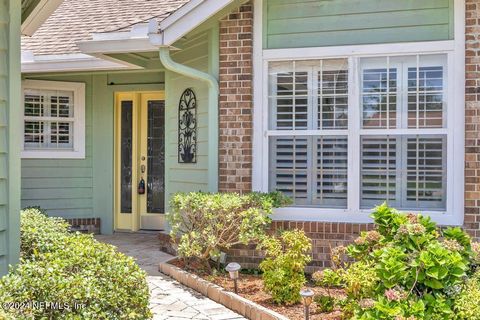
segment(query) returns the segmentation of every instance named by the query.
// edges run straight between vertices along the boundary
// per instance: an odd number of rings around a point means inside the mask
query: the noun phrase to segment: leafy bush
[[[259,266],[263,272],[262,276],[264,282],[265,290],[272,295],[273,301],[280,304],[293,304],[299,302],[301,298],[299,293],[306,280],[304,273],[304,269],[307,263],[311,261],[310,252],[312,247],[310,240],[303,231],[296,230],[292,231],[286,231],[282,232],[279,238],[273,236],[265,238],[261,245],[265,251],[266,257]]]
[[[21,253],[23,258],[29,259],[32,255],[55,250],[64,242],[65,238],[69,236],[68,232],[70,226],[66,221],[60,218],[51,218],[47,217],[42,209],[33,207],[25,209],[21,212]]]
[[[317,306],[317,312],[322,313],[329,313],[333,311],[335,306],[335,299],[332,297],[328,295],[318,295],[314,297],[314,300]]]
[[[252,241],[261,239],[271,220],[269,216],[272,212],[273,208],[287,205],[291,201],[278,192],[268,194],[254,193],[242,195],[231,193],[179,193],[173,196],[171,203],[171,211],[166,217],[172,228],[171,235],[173,240],[178,246],[178,253],[180,257],[200,259],[209,268],[208,260],[219,255],[221,250],[226,250],[237,244],[247,244]]]
[[[469,291],[475,296],[479,289],[478,278],[473,278],[465,283],[465,279],[472,274],[479,261],[480,245],[471,242],[470,237],[459,228],[448,228],[442,231],[427,217],[411,214],[402,214],[384,204],[376,208],[373,214],[376,230],[362,233],[351,246],[336,248],[332,254],[334,270],[326,270],[321,274],[316,276],[318,285],[342,286],[347,294],[347,299],[343,302],[345,315],[358,319],[467,319],[477,311],[477,307],[467,306]],[[480,293],[475,297],[480,299]]]
[[[29,209],[21,213],[22,257],[20,264],[7,275],[0,280],[0,299],[4,306],[14,302],[36,302],[57,303],[57,305],[43,305],[42,307],[27,305],[20,309],[8,308],[0,309],[0,313],[5,312],[10,318],[61,319],[150,319],[151,315],[148,306],[149,294],[145,272],[140,269],[133,259],[118,252],[113,246],[98,242],[90,235],[74,234],[68,233],[68,224],[58,219],[48,218],[35,209]],[[64,306],[63,310],[57,306]]]
[[[473,278],[467,280],[463,287],[461,291],[458,295],[455,300],[455,305],[454,309],[458,319],[473,320],[480,320],[480,273],[476,272]]]

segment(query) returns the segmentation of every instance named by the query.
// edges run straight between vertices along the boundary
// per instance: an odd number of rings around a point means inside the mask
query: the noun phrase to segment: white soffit
[[[109,59],[107,60],[84,54],[49,55],[34,55],[30,52],[22,52],[21,63],[21,73],[28,73],[52,72],[85,71],[118,70],[140,69],[139,67],[122,61]]]

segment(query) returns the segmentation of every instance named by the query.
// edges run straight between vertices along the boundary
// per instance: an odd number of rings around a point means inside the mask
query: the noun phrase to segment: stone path
[[[101,235],[95,236],[98,240],[115,245],[123,253],[136,259],[140,267],[146,271],[149,275],[147,279],[150,290],[150,307],[154,315],[154,320],[179,320],[192,319],[215,320],[246,319],[241,316],[219,304],[209,299],[197,292],[185,287],[174,280],[162,274],[158,270],[158,264],[172,258],[172,256],[162,252],[159,249],[159,242],[155,233],[116,233],[110,236]]]

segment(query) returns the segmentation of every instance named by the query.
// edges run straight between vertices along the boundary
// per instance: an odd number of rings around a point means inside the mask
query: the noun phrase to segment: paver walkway
[[[154,315],[154,320],[178,320],[193,319],[216,320],[245,319],[234,312],[198,293],[180,284],[176,281],[162,274],[158,270],[159,263],[164,262],[172,258],[171,255],[164,253],[159,250],[159,242],[156,234],[152,233],[116,233],[110,236],[101,235],[95,236],[98,240],[115,245],[119,250],[125,254],[135,258],[140,267],[146,271],[149,275],[147,279],[150,290],[150,307]]]

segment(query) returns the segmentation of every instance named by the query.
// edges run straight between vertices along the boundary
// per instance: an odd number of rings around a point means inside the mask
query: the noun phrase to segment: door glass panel
[[[164,113],[164,101],[148,101],[148,126],[147,131],[148,147],[147,164],[148,168],[147,187],[147,213],[164,213],[164,168],[165,158],[164,149],[165,145],[164,134],[164,124],[165,120]]]
[[[121,213],[132,213],[132,150],[133,110],[133,101],[122,101],[121,104],[121,173]]]

